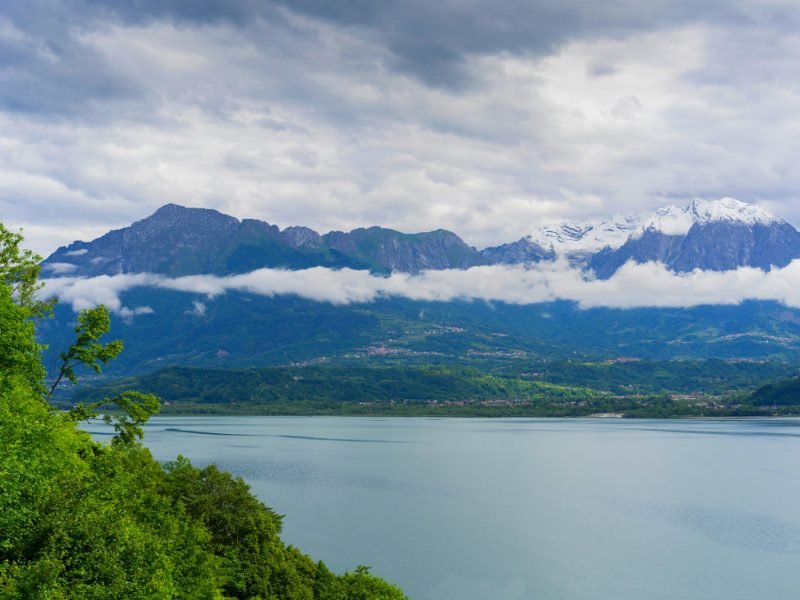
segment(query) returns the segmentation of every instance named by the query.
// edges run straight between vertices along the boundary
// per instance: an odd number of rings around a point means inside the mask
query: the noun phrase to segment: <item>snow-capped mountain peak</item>
[[[642,222],[641,228],[619,249],[593,255],[589,261],[589,266],[600,279],[611,277],[620,267],[632,260],[638,263],[659,262],[675,272],[690,272],[696,270],[725,271],[747,266],[767,270],[776,267],[783,267],[800,257],[800,233],[794,227],[760,207],[730,198],[712,201],[697,199],[684,208],[664,207]]]
[[[529,240],[538,244],[546,249],[551,249],[558,254],[571,254],[595,252],[606,247],[618,248],[623,245],[640,224],[641,216],[637,214],[628,213],[615,215],[609,220],[602,220],[582,222],[566,221],[545,226],[528,236]]]
[[[696,199],[686,207],[667,206],[657,210],[653,215],[643,220],[636,233],[637,238],[646,230],[657,231],[667,235],[675,236],[686,235],[694,224],[704,224],[712,222],[725,221],[736,222],[751,226],[758,224],[765,225],[785,222],[764,209],[752,204],[726,197],[719,200],[712,200]]]
[[[635,238],[639,236],[645,231],[657,231],[670,236],[686,235],[691,228],[694,222],[693,216],[690,207],[679,207],[671,205],[657,209],[651,216],[643,219],[640,226],[635,234]]]
[[[757,206],[731,198],[724,198],[717,200],[696,199],[686,207],[670,205],[657,209],[654,213],[636,214],[631,213],[614,215],[611,219],[581,222],[565,221],[545,226],[528,236],[528,240],[538,244],[545,249],[551,249],[557,254],[577,256],[593,253],[608,247],[612,249],[620,248],[630,238],[640,238],[645,231],[654,231],[671,236],[686,236],[693,225],[721,221],[739,222],[751,226],[758,224],[765,225],[785,222],[764,209]]]
[[[695,199],[687,208],[695,222],[702,223],[716,221],[735,221],[750,225],[768,225],[772,223],[782,223],[783,220],[773,215],[764,209],[754,205],[731,198],[724,198],[714,201]]]

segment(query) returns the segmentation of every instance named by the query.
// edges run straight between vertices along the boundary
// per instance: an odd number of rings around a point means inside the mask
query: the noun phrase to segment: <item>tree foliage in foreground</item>
[[[50,305],[36,300],[38,257],[19,248],[21,237],[0,225],[0,491],[0,598],[62,599],[243,598],[281,599],[392,600],[405,597],[399,590],[360,567],[340,577],[280,540],[281,518],[254,497],[245,482],[212,466],[198,469],[182,458],[163,468],[139,442],[146,419],[159,407],[154,396],[130,392],[61,414],[50,407],[32,319],[47,314]],[[70,380],[78,367],[98,368],[119,349],[98,340],[108,329],[108,313],[103,307],[80,316],[76,342],[63,355],[61,374]],[[123,415],[112,419],[116,434],[110,444],[98,443],[76,426],[109,402],[117,405]]]

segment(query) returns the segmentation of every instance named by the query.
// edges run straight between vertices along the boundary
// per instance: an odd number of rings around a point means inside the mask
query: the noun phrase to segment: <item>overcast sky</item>
[[[593,218],[726,195],[757,203],[796,225],[800,223],[800,76],[800,10],[794,0],[557,0],[404,0],[150,1],[34,0],[0,3],[0,221],[23,228],[31,246],[43,254],[75,239],[90,239],[144,217],[166,202],[215,208],[238,217],[255,217],[283,226],[305,224],[324,231],[376,224],[412,232],[447,227],[477,247],[515,240],[551,220]]]

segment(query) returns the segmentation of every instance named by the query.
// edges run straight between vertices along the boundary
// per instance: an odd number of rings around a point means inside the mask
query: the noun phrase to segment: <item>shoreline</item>
[[[439,414],[433,413],[403,414],[374,412],[376,413],[298,413],[282,412],[278,413],[260,412],[237,412],[233,411],[209,412],[200,412],[181,411],[177,412],[160,412],[150,418],[191,417],[284,417],[289,418],[312,417],[388,418],[420,418],[429,419],[433,418],[450,419],[498,419],[585,420],[611,421],[618,420],[737,420],[800,419],[800,414],[796,413],[781,415],[671,415],[664,416],[648,415],[627,415],[619,413],[580,415],[561,415],[517,414],[513,415],[499,414],[494,415],[476,414]]]

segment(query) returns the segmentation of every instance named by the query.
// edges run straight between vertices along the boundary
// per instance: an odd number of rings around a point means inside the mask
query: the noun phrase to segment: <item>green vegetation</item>
[[[105,365],[109,360],[116,358],[123,349],[123,343],[119,340],[115,340],[104,345],[98,339],[110,329],[110,316],[108,310],[101,306],[93,309],[85,310],[78,315],[78,324],[74,329],[76,336],[75,342],[71,344],[68,350],[60,354],[61,362],[58,373],[50,387],[48,396],[51,397],[61,381],[65,377],[74,384],[78,381],[75,369],[80,366],[90,367],[97,373],[101,372],[101,364]]]
[[[797,372],[797,367],[790,363],[778,361],[755,361],[708,359],[676,360],[635,360],[615,359],[602,361],[560,360],[549,362],[532,363],[525,371],[535,373],[537,378],[559,385],[581,386],[606,391],[618,396],[645,395],[673,395],[724,396],[760,386],[767,382],[783,379]],[[505,368],[504,373],[515,373]]]
[[[749,403],[758,406],[768,407],[772,406],[783,411],[789,410],[793,407],[800,413],[800,378],[793,378],[793,379],[763,386],[754,392],[749,399]]]
[[[438,364],[472,366],[487,371],[506,364],[510,374],[533,370],[531,363],[560,359],[586,363],[628,357],[665,363],[665,370],[680,375],[678,362],[696,360],[752,361],[755,369],[765,360],[800,365],[800,312],[775,303],[746,302],[741,305],[702,307],[687,309],[584,309],[567,302],[519,306],[501,303],[469,302],[421,302],[398,298],[378,298],[374,302],[337,305],[286,295],[265,296],[232,291],[218,297],[152,288],[134,288],[122,294],[121,300],[126,308],[149,307],[153,312],[114,321],[114,335],[125,340],[125,351],[103,371],[109,377],[149,373],[173,365],[209,368],[242,368],[300,364],[319,364],[345,366]],[[58,353],[72,341],[75,316],[71,306],[65,304],[55,307],[56,317],[38,327],[42,342],[51,345],[44,364],[59,362]],[[647,383],[648,375],[625,371]],[[772,377],[767,374],[754,388]]]
[[[208,369],[173,367],[148,375],[130,377],[96,386],[79,388],[73,400],[92,402],[133,387],[157,395],[165,400],[164,412],[190,414],[335,415],[537,416],[584,416],[602,413],[616,413],[634,417],[733,416],[798,413],[797,407],[787,406],[778,411],[770,408],[773,403],[750,402],[746,392],[769,381],[780,381],[796,371],[785,363],[728,362],[719,360],[669,361],[610,361],[594,362],[559,360],[497,365],[483,369],[458,365],[408,365],[269,367],[257,369]]]
[[[75,397],[82,401],[94,401],[106,394],[132,387],[157,394],[167,403],[186,402],[201,404],[289,404],[301,402],[326,403],[392,401],[409,402],[515,399],[527,400],[560,397],[587,399],[601,395],[588,389],[556,385],[537,381],[491,375],[471,367],[449,366],[411,366],[407,367],[276,367],[257,369],[232,370],[173,367],[148,376],[127,378],[95,388],[82,388]]]
[[[401,590],[369,574],[365,566],[339,577],[280,539],[281,518],[251,495],[246,482],[211,466],[199,470],[181,457],[164,468],[139,444],[143,425],[158,405],[155,396],[129,391],[62,413],[50,407],[32,319],[47,315],[51,305],[35,301],[39,258],[19,248],[21,237],[0,225],[0,445],[0,598],[63,599],[241,598],[284,599],[403,599]],[[108,314],[103,307],[81,314],[75,340],[63,354],[60,375],[70,380],[81,366],[95,369],[121,349],[118,343],[102,344],[99,339],[108,329]],[[76,426],[111,401],[120,413],[108,418],[117,432],[110,444],[97,443]]]

